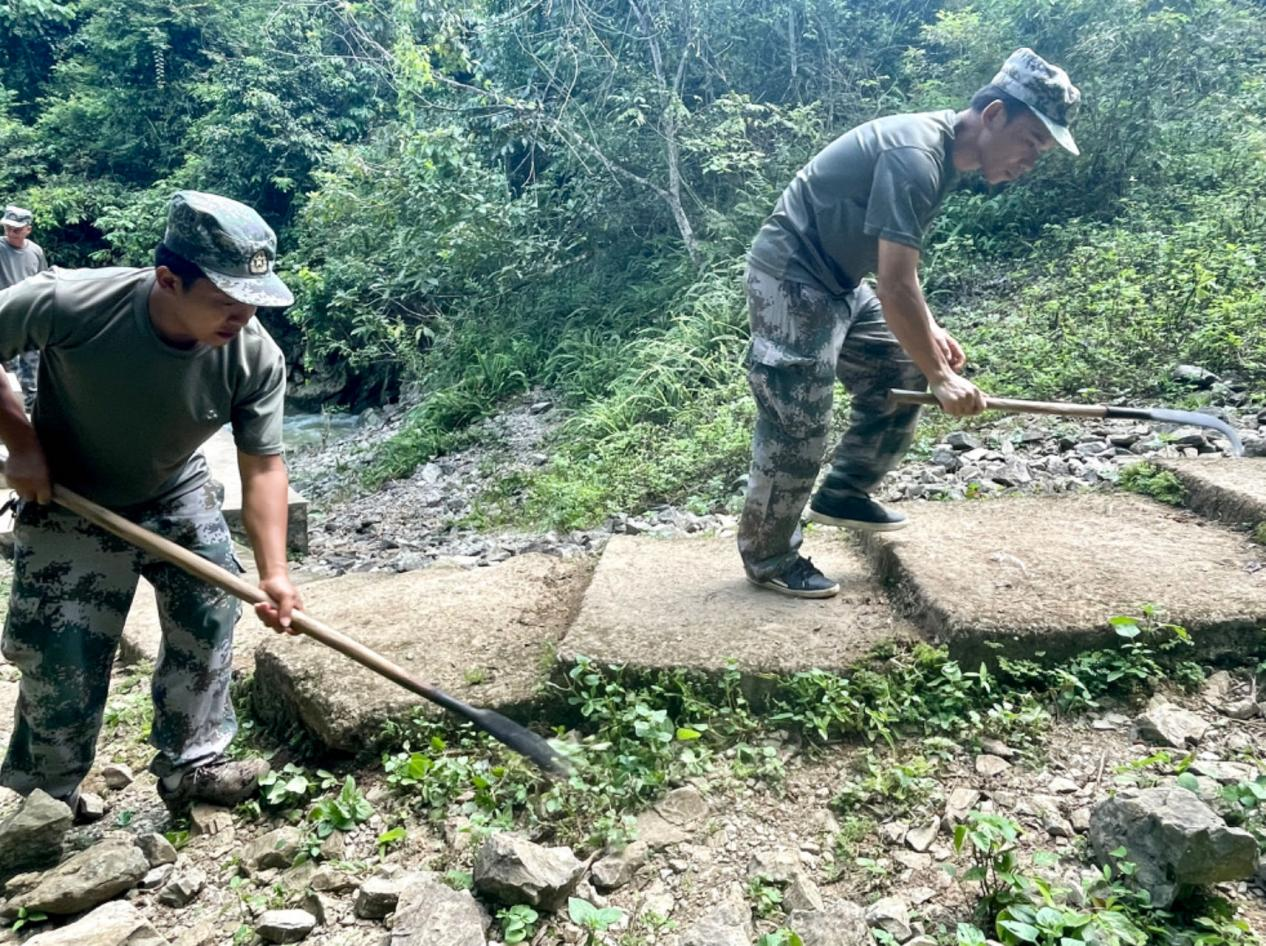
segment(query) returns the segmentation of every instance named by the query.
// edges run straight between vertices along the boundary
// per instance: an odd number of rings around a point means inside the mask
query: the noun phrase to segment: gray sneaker
[[[262,759],[231,761],[220,759],[184,772],[175,788],[168,788],[163,778],[158,781],[158,794],[172,814],[183,814],[193,802],[202,802],[225,807],[233,807],[257,795],[259,779],[270,770],[269,762]]]

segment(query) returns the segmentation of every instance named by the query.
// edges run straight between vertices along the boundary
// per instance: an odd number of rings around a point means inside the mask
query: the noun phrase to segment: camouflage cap
[[[3,218],[0,221],[0,225],[18,228],[29,226],[33,223],[33,215],[31,211],[11,204],[5,207]]]
[[[241,203],[216,195],[187,190],[175,193],[170,200],[164,243],[171,251],[198,265],[213,284],[237,301],[256,306],[287,306],[293,303],[293,296],[273,270],[276,253],[276,238],[274,232],[253,209]]]
[[[1072,84],[1065,70],[1048,62],[1029,48],[1021,48],[1011,54],[991,83],[1028,106],[1048,129],[1059,144],[1075,156],[1080,153],[1068,127],[1074,117],[1081,98],[1080,91]]]

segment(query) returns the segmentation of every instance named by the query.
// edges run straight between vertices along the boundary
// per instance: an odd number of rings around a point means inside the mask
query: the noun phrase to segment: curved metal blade
[[[1159,422],[1207,427],[1220,433],[1230,442],[1234,456],[1243,456],[1243,445],[1237,432],[1230,425],[1214,416],[1198,412],[1164,409],[1145,409],[1149,419]]]

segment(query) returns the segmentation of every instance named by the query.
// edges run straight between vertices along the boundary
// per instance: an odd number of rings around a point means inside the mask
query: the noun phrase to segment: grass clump
[[[1187,488],[1172,471],[1160,468],[1149,462],[1139,462],[1122,468],[1118,482],[1121,488],[1176,506],[1185,505],[1187,498]]]

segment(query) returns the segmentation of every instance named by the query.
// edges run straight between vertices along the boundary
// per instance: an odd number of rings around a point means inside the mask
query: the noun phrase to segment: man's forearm
[[[23,403],[12,390],[7,372],[0,368],[0,439],[11,452],[32,446],[37,443],[35,431],[25,412]]]
[[[240,462],[243,492],[243,521],[255,556],[260,580],[288,573],[286,550],[288,518],[288,474],[280,457],[270,458],[252,458],[253,461],[268,460],[276,461],[271,463]]]
[[[884,286],[881,282],[879,295],[885,319],[891,331],[906,352],[931,383],[951,375],[952,370],[934,336],[934,324],[919,286],[906,280],[899,280]]]

